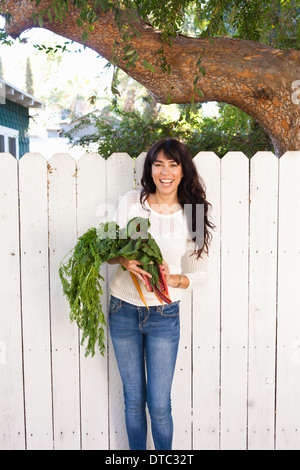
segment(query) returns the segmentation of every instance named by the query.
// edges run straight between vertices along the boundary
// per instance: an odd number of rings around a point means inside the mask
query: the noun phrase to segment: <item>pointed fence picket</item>
[[[279,159],[269,152],[259,152],[250,160],[238,152],[229,152],[222,160],[210,152],[201,152],[193,160],[206,185],[207,198],[212,204],[211,216],[216,227],[210,251],[210,277],[202,289],[184,293],[181,309],[181,338],[172,394],[174,429],[174,449],[241,450],[300,450],[300,290],[300,221],[298,176],[300,172],[300,152],[288,152]],[[58,273],[59,263],[84,232],[105,217],[112,217],[122,195],[134,188],[139,189],[145,153],[134,160],[126,153],[114,154],[106,161],[95,154],[87,154],[76,160],[67,154],[55,154],[48,161],[41,154],[27,154],[18,162],[9,154],[0,154],[0,449],[128,449],[125,424],[122,386],[108,330],[106,332],[106,356],[85,357],[79,329],[69,321],[68,304],[63,295]],[[109,288],[116,266],[102,266],[101,271],[104,277],[102,303],[107,313],[109,299]],[[154,449],[149,426],[148,449]]]
[[[299,450],[300,434],[300,382],[299,378],[300,370],[300,288],[300,250],[299,246],[300,234],[300,190],[298,182],[300,171],[300,158],[294,159],[295,152],[287,152],[280,161],[279,176],[279,213],[278,254],[278,288],[277,347],[276,394],[276,444],[278,450]]]
[[[86,358],[84,354],[80,354],[80,375],[81,421],[82,449],[89,450],[106,449],[108,440],[108,411],[107,358],[103,357],[99,354],[93,358],[90,357]],[[78,236],[82,235],[91,227],[96,226],[100,218],[105,215],[103,201],[106,201],[106,168],[105,161],[96,154],[83,155],[78,161],[77,166],[77,232]],[[105,312],[107,308],[107,298],[105,294],[102,299],[102,304]],[[102,276],[106,279],[106,266],[102,266],[100,272]],[[104,283],[104,293],[107,287]]]
[[[40,154],[27,155],[19,162],[20,223],[21,288],[24,377],[24,392],[26,407],[26,433],[28,449],[46,449],[51,447],[53,439],[52,432],[52,397],[51,362],[51,339],[49,285],[48,228],[47,193],[47,161]]]
[[[277,257],[278,207],[278,168],[279,160],[270,152],[259,152],[251,159],[250,178],[249,249],[249,307],[248,333],[249,337],[248,352],[248,437],[249,449],[262,450],[270,450],[274,449],[275,401],[276,354],[276,301]]]
[[[20,244],[18,198],[18,174],[17,161],[10,154],[1,154],[0,186],[0,219],[1,223],[0,234],[0,258],[1,262],[0,277],[0,346],[1,350],[0,371],[0,444],[0,449],[25,450],[24,390],[23,383],[22,325],[20,287]]]
[[[192,397],[193,417],[193,448],[203,450],[214,450],[219,448],[219,433],[220,429],[219,414],[220,359],[220,330],[221,326],[220,295],[220,204],[221,174],[220,159],[213,152],[202,152],[194,158],[198,172],[203,177],[207,190],[207,198],[212,205],[211,216],[216,227],[213,233],[212,243],[210,247],[210,278],[201,290],[193,291],[192,316],[192,359],[193,363],[192,374],[192,381],[193,393]]]

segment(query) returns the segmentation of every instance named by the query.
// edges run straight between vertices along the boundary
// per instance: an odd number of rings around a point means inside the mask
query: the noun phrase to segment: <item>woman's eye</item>
[[[174,168],[178,167],[178,164],[177,163],[173,163],[169,165],[171,166],[170,167]],[[153,166],[157,167],[161,167],[162,165],[162,164],[154,162],[153,165]]]

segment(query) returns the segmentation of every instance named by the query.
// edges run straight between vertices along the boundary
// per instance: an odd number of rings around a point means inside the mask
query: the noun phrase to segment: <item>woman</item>
[[[164,259],[163,269],[169,289],[169,293],[172,303],[161,306],[155,295],[143,288],[145,298],[150,311],[145,307],[131,279],[130,272],[134,273],[144,285],[143,275],[151,277],[137,260],[128,260],[122,257],[115,258],[109,263],[120,265],[111,284],[111,296],[109,314],[109,324],[111,337],[123,385],[125,408],[126,427],[131,451],[146,449],[147,429],[145,407],[147,403],[151,419],[152,436],[156,450],[172,449],[173,423],[171,411],[171,388],[178,349],[180,324],[179,319],[179,307],[183,289],[195,289],[201,287],[207,276],[207,257],[211,236],[208,228],[213,228],[213,224],[208,220],[208,210],[210,205],[206,200],[204,184],[199,176],[187,147],[182,143],[174,139],[163,139],[153,145],[146,155],[141,183],[142,191],[132,190],[124,196],[119,205],[115,220],[122,229],[131,218],[139,216],[150,219],[149,232],[155,239],[161,250]],[[197,236],[196,225],[197,205],[203,205],[203,236]],[[190,223],[184,211],[185,207],[194,209],[187,211],[192,215]],[[181,266],[184,259],[187,264],[187,270],[183,275]]]

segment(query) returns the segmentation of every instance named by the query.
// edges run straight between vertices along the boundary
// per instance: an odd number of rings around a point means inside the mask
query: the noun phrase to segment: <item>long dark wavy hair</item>
[[[165,157],[173,160],[178,164],[182,164],[183,176],[178,187],[178,197],[180,205],[184,209],[184,204],[190,204],[192,207],[192,230],[195,234],[196,228],[196,204],[204,204],[204,233],[202,239],[203,243],[201,247],[197,242],[197,237],[193,238],[196,248],[194,253],[198,258],[201,257],[203,252],[208,254],[212,236],[209,228],[214,229],[215,227],[208,217],[208,211],[211,205],[206,199],[206,188],[203,179],[198,173],[190,153],[186,145],[175,139],[170,138],[166,139],[162,139],[153,144],[147,153],[144,164],[141,182],[142,187],[140,199],[142,205],[150,194],[156,192],[156,187],[151,175],[152,171],[152,164],[156,161],[158,154],[162,151]]]

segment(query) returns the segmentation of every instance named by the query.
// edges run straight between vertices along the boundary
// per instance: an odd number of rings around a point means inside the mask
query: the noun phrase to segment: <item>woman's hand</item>
[[[167,285],[170,285],[170,271],[169,266],[166,262],[166,261],[163,260],[162,269],[164,275],[166,280]]]
[[[182,283],[180,287],[185,289],[189,286],[189,282],[188,278],[184,275],[175,275],[170,274],[170,272],[168,264],[163,260],[162,269],[163,272],[166,280],[167,285],[171,287],[177,287],[181,279],[182,279]]]
[[[141,262],[137,260],[129,260],[121,256],[120,256],[118,262],[129,271],[136,275],[138,279],[140,279],[145,286],[147,284],[144,280],[142,275],[149,276],[147,277],[152,278],[152,275],[146,271],[139,267],[139,266],[143,266]]]

